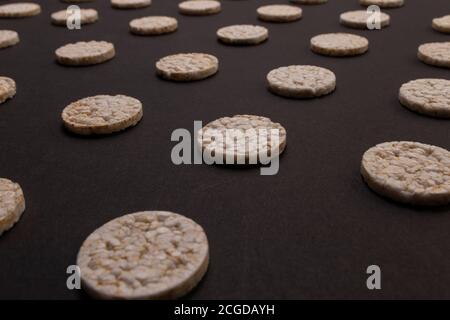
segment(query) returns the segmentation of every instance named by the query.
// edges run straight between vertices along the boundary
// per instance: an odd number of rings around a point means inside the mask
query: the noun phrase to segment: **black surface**
[[[377,143],[394,140],[411,140],[450,148],[449,122],[417,115],[402,107],[396,98],[401,83],[421,77],[449,78],[449,70],[424,65],[415,57],[418,45],[425,42],[450,40],[449,36],[432,31],[431,18],[450,13],[448,0],[408,0],[404,8],[388,10],[393,22],[389,28],[376,32],[347,29],[338,23],[339,13],[352,9],[361,9],[357,1],[330,0],[327,5],[303,6],[304,19],[287,25],[257,22],[255,9],[260,5],[278,1],[223,1],[223,13],[206,17],[187,17],[177,14],[177,1],[155,0],[151,7],[137,10],[116,10],[109,7],[109,1],[99,1],[81,6],[98,8],[101,21],[74,31],[50,25],[50,13],[66,6],[56,1],[41,1],[43,12],[38,17],[16,20],[0,19],[0,29],[10,28],[20,32],[21,44],[0,51],[0,74],[14,78],[18,86],[17,97],[0,106],[0,175],[20,183],[26,195],[27,210],[18,224],[0,238],[0,298],[86,298],[82,292],[66,290],[67,265],[74,264],[81,242],[96,228],[115,217],[140,210],[169,210],[186,215],[201,224],[208,234],[211,250],[211,266],[203,282],[188,298],[198,299],[409,298],[450,298],[450,211],[448,207],[437,209],[417,209],[396,204],[378,196],[368,189],[360,177],[359,166],[363,152]],[[175,128],[192,129],[194,120],[210,121],[219,117],[243,113],[263,115],[283,124],[288,133],[288,148],[281,159],[279,175],[260,177],[258,168],[243,170],[203,165],[177,166],[172,164],[170,135]],[[83,138],[69,134],[61,126],[60,113],[67,104],[80,98],[103,93],[123,93],[140,99],[144,105],[144,118],[137,127],[109,137]],[[265,76],[273,68],[291,64],[313,64],[334,70],[338,80],[337,92],[323,98],[303,101],[286,99],[273,95],[266,90]],[[154,63],[162,56],[179,52],[204,52],[216,55],[220,60],[220,73],[201,82],[178,84],[160,80],[155,75]],[[54,63],[54,50],[64,44],[79,40],[106,40],[115,43],[117,56],[108,63],[90,67],[66,68]],[[351,58],[333,58],[316,55],[309,50],[309,39],[314,35],[334,31],[353,32],[370,38],[370,51],[363,56]],[[262,45],[253,47],[229,47],[216,42],[216,28],[236,23],[260,23],[270,29],[270,40]],[[155,37],[141,37],[128,34],[128,23],[132,18],[159,14],[175,16],[179,21],[179,30],[173,34]],[[367,291],[365,270],[371,263],[382,267],[382,291]]]

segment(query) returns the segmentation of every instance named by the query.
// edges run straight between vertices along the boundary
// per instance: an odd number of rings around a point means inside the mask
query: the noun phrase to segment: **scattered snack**
[[[6,231],[12,228],[15,223],[17,223],[20,218],[25,210],[25,200],[23,192],[19,184],[15,183],[8,179],[0,178],[0,236]]]
[[[176,81],[192,81],[204,79],[213,75],[218,71],[219,61],[215,56],[202,53],[182,53],[167,56],[159,60],[156,65],[157,74],[164,79]]]
[[[79,66],[99,64],[107,61],[111,59],[115,56],[115,49],[113,44],[105,41],[94,41],[84,42],[85,41],[71,44],[68,44],[59,48],[55,52],[57,61],[61,64],[66,65],[75,66]]]
[[[327,34],[323,34],[316,36],[311,39],[311,50],[316,53],[329,56],[352,56],[359,55],[364,53],[368,51],[369,45],[369,41],[364,37],[352,34],[346,33],[331,33]]]
[[[419,79],[408,82],[402,85],[399,91],[399,99],[402,105],[413,111],[430,116],[442,118],[450,118],[450,81],[443,79]]]
[[[261,20],[268,22],[292,22],[301,19],[302,15],[302,9],[296,6],[290,5],[266,5],[258,8],[257,10],[258,18]]]
[[[134,98],[122,95],[97,95],[99,96],[88,97],[72,103],[65,108],[62,113],[62,119],[65,126],[71,132],[82,135],[99,134],[108,134],[124,130],[137,124],[143,118],[143,110],[141,102]]]
[[[171,17],[163,16],[150,16],[134,19],[129,24],[131,32],[138,35],[158,35],[170,33],[176,31],[178,27],[178,23],[176,19]]]
[[[400,7],[404,5],[404,0],[360,0],[360,4],[364,6],[376,5],[382,8],[396,8]]]
[[[373,13],[370,13],[364,10],[358,10],[354,11],[350,11],[340,14],[340,23],[345,26],[352,28],[359,29],[368,29],[367,24],[368,22],[372,23],[376,22],[371,18],[373,15]],[[390,23],[390,17],[388,14],[380,12],[380,27],[382,28],[387,27]]]
[[[314,5],[319,4],[323,4],[327,3],[328,0],[290,0],[290,2],[298,4]]]
[[[150,6],[152,1],[150,0],[111,0],[111,5],[113,8],[122,9],[137,9],[146,7]]]
[[[336,86],[336,77],[334,73],[327,69],[319,67],[307,65],[294,65],[290,66],[282,67],[273,70],[268,73],[267,78],[269,89],[272,92],[278,95],[291,98],[311,98],[326,95],[334,91]]]
[[[286,144],[286,129],[278,123],[274,123],[269,118],[253,115],[236,115],[232,117],[224,117],[211,122],[198,131],[197,143],[203,152],[204,157],[214,160],[208,156],[216,158],[222,159],[223,164],[254,164],[261,163],[262,159],[271,159],[279,155],[284,151]],[[273,136],[276,140],[272,141]]]
[[[0,75],[0,104],[13,97],[16,93],[16,84],[14,80],[10,78],[6,77],[1,77]]]
[[[190,0],[179,3],[178,7],[181,14],[188,15],[199,16],[215,14],[221,12],[221,5],[219,1],[211,0]]]
[[[423,62],[430,65],[441,67],[450,68],[450,42],[436,42],[432,43],[427,43],[419,46],[418,51],[418,58]]]
[[[61,0],[62,2],[69,3],[83,3],[96,1],[94,0]]]
[[[14,31],[10,30],[0,30],[0,49],[5,48],[16,45],[17,44],[21,41],[20,40],[18,33]]]
[[[80,24],[83,25],[95,23],[99,19],[97,10],[93,9],[80,9]],[[67,10],[59,10],[61,11],[54,12],[51,16],[51,20],[53,24],[60,26],[66,26],[67,24],[67,19],[68,17]]]
[[[209,262],[209,247],[207,237],[202,227],[190,219],[175,213],[160,211],[145,211],[126,215],[112,220],[96,230],[84,241],[78,253],[77,264],[80,268],[83,288],[93,297],[103,299],[175,299],[183,296],[191,291],[201,281],[207,270]]]
[[[432,20],[432,28],[440,32],[446,33],[450,33],[450,15],[446,15]]]
[[[361,167],[361,172],[364,179],[371,189],[381,195],[400,202],[417,205],[431,206],[432,205],[444,205],[450,203],[450,152],[442,148],[430,145],[413,142],[402,141],[400,142],[388,142],[380,144],[366,151],[363,157]]]
[[[28,2],[18,2],[16,3],[12,3],[0,5],[0,18],[22,18],[29,17],[37,15],[41,12],[41,8],[39,4]]]
[[[267,40],[269,34],[267,28],[261,26],[253,25],[234,25],[221,28],[217,31],[217,35],[220,41],[226,44],[235,45],[254,45],[259,44]]]

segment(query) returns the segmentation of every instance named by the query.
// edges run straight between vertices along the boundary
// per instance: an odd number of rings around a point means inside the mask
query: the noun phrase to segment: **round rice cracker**
[[[41,8],[39,4],[28,2],[19,2],[17,3],[12,3],[8,4],[0,5],[0,18],[22,18],[34,16],[40,14]]]
[[[16,45],[17,44],[21,41],[20,40],[18,33],[16,31],[8,30],[0,30],[0,49],[5,48]]]
[[[115,55],[115,49],[113,44],[105,41],[91,41],[87,42],[79,42],[71,44],[68,44],[59,48],[55,52],[57,61],[61,64],[65,65],[74,66],[79,66],[99,64],[107,61],[112,59]]]
[[[396,8],[400,7],[404,5],[404,0],[360,0],[360,4],[364,6],[367,6],[376,5],[382,8]]]
[[[97,10],[93,9],[80,9],[80,24],[83,25],[90,24],[94,23],[98,21],[98,14]],[[67,19],[68,17],[67,10],[59,10],[61,11],[54,12],[51,16],[51,20],[54,25],[62,26],[66,26],[67,24]]]
[[[96,1],[94,0],[61,0],[62,2],[69,3],[84,3]]]
[[[226,44],[235,45],[254,45],[259,44],[263,42],[268,39],[269,32],[267,28],[261,26],[253,25],[234,25],[220,28],[217,32],[218,39],[222,42]]]
[[[446,15],[432,20],[432,27],[437,31],[444,33],[450,33],[450,15]]]
[[[267,6],[262,6],[257,9],[258,18],[263,21],[270,22],[291,22],[296,21],[302,18],[302,9],[296,6],[290,5],[265,5]]]
[[[418,51],[418,59],[427,64],[435,66],[440,67],[450,68],[450,42],[435,42],[433,43],[427,43],[419,46]]]
[[[0,178],[0,236],[6,231],[12,228],[18,221],[22,215],[25,210],[25,200],[23,192],[19,184],[7,179]]]
[[[68,105],[62,112],[62,119],[65,127],[71,132],[82,135],[101,134],[109,134],[124,130],[137,124],[143,118],[143,110],[141,102],[134,98],[122,95],[100,95],[81,99]]]
[[[170,33],[176,31],[178,27],[178,23],[176,19],[171,17],[163,16],[149,16],[131,20],[130,24],[129,22],[130,30],[133,34],[142,35],[160,35]]]
[[[369,41],[364,37],[352,34],[346,33],[331,33],[327,34],[322,34],[311,38],[311,50],[316,53],[323,55],[330,56],[338,56],[336,57],[361,55],[368,51],[369,45]]]
[[[188,15],[198,16],[215,14],[221,12],[221,5],[219,1],[211,0],[190,0],[179,3],[178,7],[181,14]]]
[[[336,86],[336,77],[334,73],[327,69],[315,66],[305,65],[290,65],[292,66],[281,67],[270,71],[267,76],[268,86],[269,90],[278,95],[290,98],[311,98],[326,95],[334,91]]]
[[[237,115],[230,117],[223,117],[209,123],[198,131],[197,144],[203,152],[203,156],[212,162],[217,159],[222,159],[223,163],[229,165],[259,164],[280,155],[284,150],[286,146],[286,140],[287,134],[285,129],[281,124],[272,122],[270,118],[254,115]],[[276,135],[276,140],[272,141],[272,135]],[[232,158],[232,163],[229,162]]]
[[[167,56],[159,60],[156,64],[157,75],[166,80],[179,81],[193,81],[205,79],[213,75],[218,71],[219,63],[218,59],[212,55],[201,53],[181,53]]]
[[[6,77],[0,77],[0,104],[4,103],[7,100],[15,96],[16,92],[16,84],[14,80],[10,78]]]
[[[289,1],[293,3],[300,4],[311,5],[324,4],[328,2],[328,0],[291,0]]]
[[[352,28],[359,29],[368,29],[367,22],[372,18],[373,13],[369,13],[364,10],[357,10],[353,11],[350,11],[340,14],[340,23],[345,26]],[[380,27],[383,28],[389,26],[390,22],[390,17],[388,14],[380,12]]]
[[[209,246],[207,237],[202,227],[190,219],[175,213],[162,211],[146,211],[126,215],[112,220],[96,230],[85,240],[80,249],[77,258],[77,264],[80,268],[83,288],[93,297],[103,299],[175,299],[183,296],[191,291],[201,280],[207,271],[209,263]]]
[[[147,7],[151,5],[152,1],[150,0],[111,0],[111,5],[113,8],[122,9],[137,9]]]
[[[430,145],[413,142],[402,141],[400,142],[388,142],[380,144],[366,151],[363,157],[361,167],[361,173],[364,179],[371,189],[381,195],[396,201],[409,204],[426,206],[437,205],[445,205],[450,203],[450,152],[442,148]]]
[[[402,105],[411,110],[422,114],[434,117],[450,119],[450,81],[443,79],[419,79],[408,82],[402,85],[399,91],[399,99]]]

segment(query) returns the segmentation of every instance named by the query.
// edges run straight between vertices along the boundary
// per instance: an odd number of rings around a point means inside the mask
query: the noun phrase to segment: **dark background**
[[[337,20],[342,11],[361,9],[357,0],[331,0],[325,5],[303,6],[303,19],[295,23],[279,24],[258,22],[255,9],[260,5],[288,1],[234,0],[223,1],[221,14],[204,17],[179,16],[175,0],[154,0],[151,7],[135,10],[113,10],[107,0],[81,5],[98,9],[101,21],[75,32],[51,25],[50,14],[67,6],[57,1],[40,1],[43,11],[39,16],[16,20],[0,19],[0,29],[12,29],[20,32],[21,44],[0,51],[0,75],[12,77],[18,84],[17,96],[0,107],[0,176],[19,182],[25,193],[27,209],[19,223],[0,238],[0,298],[86,299],[82,291],[69,291],[66,287],[66,268],[75,262],[81,242],[96,228],[117,216],[142,210],[169,210],[191,217],[205,228],[210,242],[211,266],[203,282],[187,297],[192,299],[417,298],[450,298],[450,208],[418,209],[393,203],[376,195],[364,184],[358,172],[363,152],[377,143],[395,140],[413,140],[450,149],[449,122],[414,114],[398,104],[397,93],[402,83],[421,77],[449,78],[449,70],[426,66],[415,57],[418,45],[425,42],[450,40],[450,36],[433,31],[431,25],[432,18],[450,13],[449,0],[407,0],[404,8],[388,10],[392,26],[380,31],[361,31],[342,27]],[[279,175],[260,177],[259,168],[237,169],[203,165],[173,165],[169,156],[175,143],[170,141],[172,130],[179,128],[193,129],[193,120],[211,121],[219,117],[244,113],[267,116],[282,124],[288,131],[288,147],[281,159]],[[62,128],[60,113],[67,104],[81,98],[99,94],[126,94],[140,99],[144,106],[144,118],[135,128],[107,137],[85,138],[69,134]],[[291,64],[310,64],[330,68],[337,75],[337,90],[324,98],[308,100],[290,100],[273,95],[266,90],[265,76],[271,69]],[[155,77],[154,63],[163,56],[180,52],[203,52],[213,54],[220,59],[220,72],[212,78],[194,83],[171,83]],[[81,40],[106,40],[115,43],[117,56],[109,62],[96,66],[76,68],[63,67],[54,63],[54,50],[62,45]],[[366,55],[350,58],[333,58],[316,55],[309,50],[309,39],[314,35],[335,31],[357,33],[370,38],[370,50]],[[230,47],[217,43],[215,32],[219,27],[238,23],[256,23],[269,27],[270,41],[255,47]],[[133,18],[159,14],[175,16],[180,23],[177,33],[155,37],[141,37],[128,34],[128,22]],[[366,268],[373,263],[382,268],[382,291],[369,291],[366,287]]]

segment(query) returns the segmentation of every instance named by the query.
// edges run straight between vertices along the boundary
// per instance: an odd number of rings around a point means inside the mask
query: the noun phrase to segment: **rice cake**
[[[157,74],[164,79],[176,81],[192,81],[204,79],[213,75],[218,71],[219,62],[216,57],[208,54],[200,53],[180,53],[182,54],[169,55],[159,60],[156,65]]]
[[[408,82],[402,85],[399,91],[399,99],[402,105],[413,111],[430,116],[442,118],[450,118],[450,81],[443,79],[419,79]]]
[[[55,52],[57,61],[61,64],[65,65],[76,66],[92,65],[102,63],[107,61],[111,59],[115,56],[115,49],[113,44],[105,41],[91,41],[87,42],[81,41],[83,42],[72,43],[74,44],[68,44],[59,48]]]
[[[97,10],[93,9],[80,9],[80,24],[82,25],[95,23],[98,19],[98,14]],[[51,16],[51,20],[53,24],[60,26],[67,26],[67,20],[69,16],[67,12],[67,10],[59,10],[61,11],[54,12]]]
[[[255,45],[264,42],[268,37],[268,32],[267,28],[261,26],[253,25],[234,25],[221,28],[217,31],[217,35],[220,41],[226,44],[235,45]]]
[[[450,42],[436,42],[423,44],[418,48],[418,58],[423,62],[427,64],[435,66],[440,67],[450,68]]]
[[[15,183],[8,179],[0,178],[0,236],[6,231],[12,228],[15,223],[17,223],[20,218],[25,210],[25,200],[23,192],[19,184]]]
[[[150,16],[134,19],[129,24],[131,32],[138,35],[159,35],[173,32],[177,30],[178,24],[177,20],[175,18],[164,16]]]
[[[215,14],[221,12],[221,5],[219,1],[211,0],[190,0],[186,1],[180,2],[178,7],[180,13],[186,15],[201,16]]]
[[[0,104],[13,97],[16,93],[16,84],[14,80],[8,77],[0,77]]]
[[[18,33],[14,31],[10,30],[0,30],[0,49],[5,48],[16,45],[17,44],[21,41],[20,40]]]
[[[394,142],[388,142],[380,144],[366,151],[363,157],[361,167],[361,173],[364,179],[371,189],[381,195],[400,202],[416,205],[444,205],[450,203],[450,152],[442,148],[417,142],[399,141]]]
[[[266,5],[258,8],[257,10],[258,18],[261,20],[268,22],[291,22],[296,21],[302,18],[302,9],[296,6],[290,5]]]
[[[85,240],[80,249],[77,258],[77,264],[80,268],[83,288],[95,298],[108,299],[176,299],[188,293],[201,281],[207,270],[209,262],[209,247],[207,237],[202,227],[190,219],[175,213],[160,211],[145,211],[126,215],[112,220],[96,230]]]
[[[212,161],[216,158],[224,164],[254,164],[261,163],[263,159],[271,159],[281,154],[284,150],[286,146],[286,138],[287,134],[285,129],[281,124],[272,122],[270,118],[254,115],[237,115],[230,117],[223,117],[209,123],[198,131],[197,143],[203,152],[204,158]]]
[[[316,53],[323,55],[332,56],[350,56],[359,55],[364,53],[368,50],[369,46],[369,41],[364,37],[352,34],[346,33],[330,33],[328,34],[323,34],[316,36],[311,39],[311,50]]]
[[[69,131],[82,135],[99,134],[108,134],[126,129],[135,125],[140,121],[143,116],[143,110],[141,102],[134,98],[122,95],[97,95],[99,96],[88,97],[72,103],[65,108],[62,113],[62,119],[65,126]]]
[[[16,3],[12,3],[0,5],[0,18],[22,18],[29,17],[37,15],[41,12],[41,8],[39,4],[28,2],[18,2]]]

